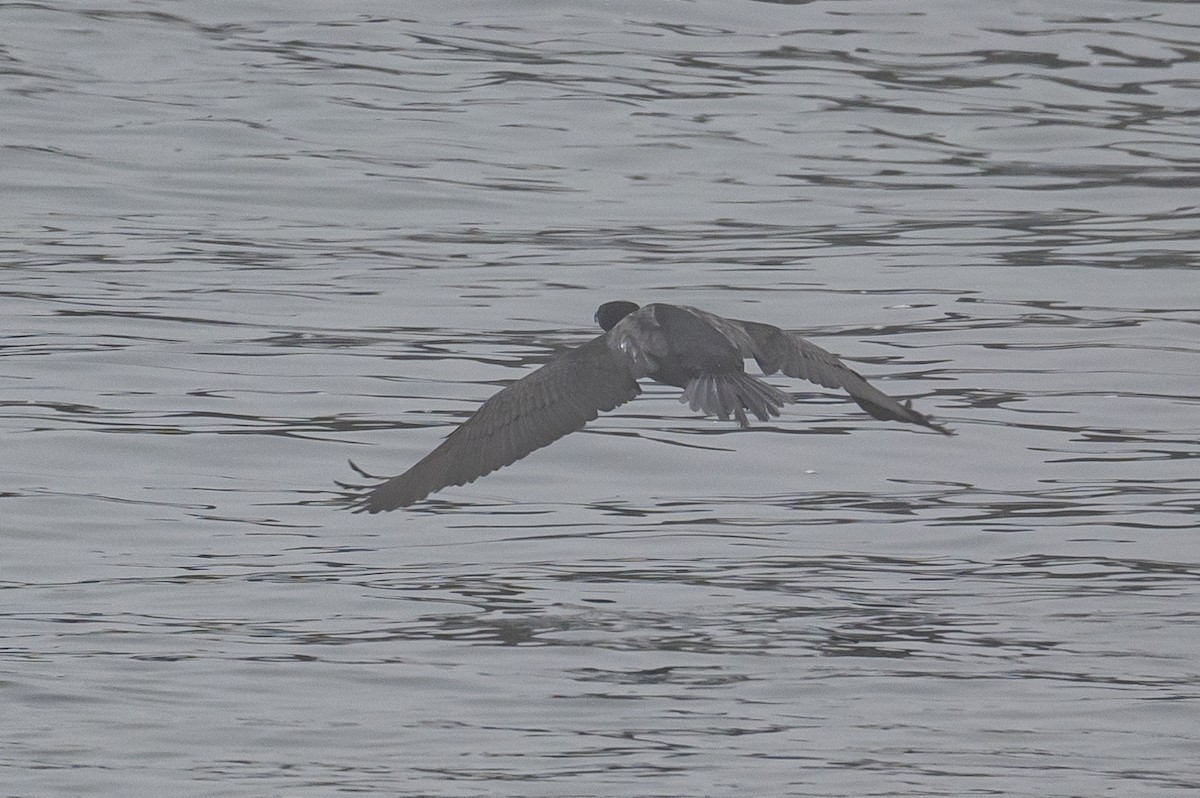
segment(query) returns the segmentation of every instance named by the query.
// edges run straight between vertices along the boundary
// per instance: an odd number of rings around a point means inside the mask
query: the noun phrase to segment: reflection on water
[[[259,6],[2,6],[7,74],[0,399],[5,559],[0,575],[6,789],[14,794],[214,794],[567,795],[968,795],[1194,795],[1197,565],[1195,199],[1195,22],[1190,3],[961,7],[851,1],[830,5],[761,2],[562,10],[456,3],[362,13],[302,1],[264,15]],[[595,306],[614,298],[690,304],[799,331],[959,431],[953,440],[872,421],[843,396],[780,379],[801,401],[781,418],[746,431],[695,415],[658,389],[502,472],[402,513],[370,518],[338,512],[336,479],[406,469],[498,388],[591,336]]]

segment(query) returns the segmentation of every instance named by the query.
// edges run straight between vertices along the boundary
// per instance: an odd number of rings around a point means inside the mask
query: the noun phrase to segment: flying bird
[[[630,301],[603,303],[594,316],[604,333],[556,358],[493,395],[435,449],[407,471],[376,486],[355,500],[356,510],[373,513],[409,506],[448,486],[463,485],[514,462],[581,427],[601,413],[628,402],[640,394],[639,378],[647,378],[684,389],[680,400],[697,411],[726,420],[732,415],[743,428],[750,427],[747,411],[762,422],[779,415],[781,407],[795,398],[745,372],[744,359],[753,358],[764,374],[780,373],[831,388],[843,388],[860,407],[876,419],[917,424],[948,435],[954,433],[916,410],[882,393],[831,353],[806,340],[769,324],[728,319],[688,306],[655,303],[641,307]]]

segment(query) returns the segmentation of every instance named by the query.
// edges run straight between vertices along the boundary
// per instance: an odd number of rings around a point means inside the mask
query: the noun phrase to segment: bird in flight
[[[594,318],[605,333],[561,355],[492,396],[433,451],[405,472],[373,487],[352,501],[356,511],[378,512],[409,506],[448,486],[463,485],[514,462],[579,428],[602,413],[628,402],[641,393],[638,380],[645,377],[684,389],[680,400],[693,410],[728,420],[732,415],[744,429],[750,426],[747,411],[763,422],[779,415],[781,407],[795,398],[745,372],[744,359],[753,358],[764,374],[780,373],[831,388],[843,388],[863,410],[876,419],[914,423],[950,436],[952,432],[915,409],[882,393],[831,353],[806,340],[769,324],[729,319],[692,307],[658,303],[641,307],[630,301],[614,301],[601,305]]]

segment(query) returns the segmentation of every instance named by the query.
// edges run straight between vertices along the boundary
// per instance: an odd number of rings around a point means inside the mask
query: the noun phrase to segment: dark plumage
[[[724,419],[734,416],[742,427],[749,427],[747,411],[763,422],[779,414],[783,405],[794,401],[791,396],[744,372],[744,359],[753,358],[765,374],[781,373],[832,388],[843,388],[862,409],[877,419],[918,424],[948,435],[953,433],[912,408],[884,394],[826,350],[772,325],[727,319],[691,307],[663,304],[639,305],[620,301],[603,304],[594,317],[605,333],[555,359],[495,394],[435,449],[405,473],[383,482],[357,501],[357,509],[375,512],[408,506],[445,487],[465,484],[511,463],[585,425],[597,415],[634,399],[641,391],[637,379],[646,377],[685,389],[681,398],[695,410]]]

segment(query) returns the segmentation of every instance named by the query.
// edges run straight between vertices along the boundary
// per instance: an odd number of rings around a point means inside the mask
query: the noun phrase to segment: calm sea
[[[6,796],[630,796],[1195,796],[1200,790],[1200,279],[1196,228],[1200,225],[1200,7],[1191,1],[897,2],[184,2],[114,0],[98,3],[0,2],[0,437],[0,793]],[[663,386],[510,468],[409,510],[371,517],[339,509],[337,482],[404,471],[499,388],[592,336],[595,306],[612,298],[683,303],[792,329],[841,354],[884,389],[957,429],[956,438],[870,419],[840,393],[777,378],[803,401],[750,431],[692,414]]]

